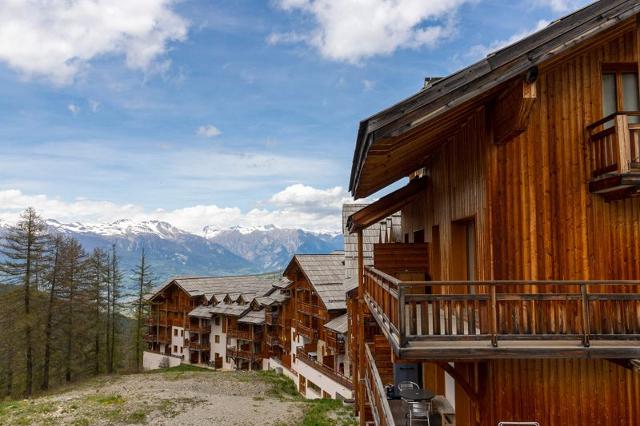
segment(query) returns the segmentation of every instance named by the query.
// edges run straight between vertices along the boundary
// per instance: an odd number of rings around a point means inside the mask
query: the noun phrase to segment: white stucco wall
[[[185,358],[187,358],[187,352],[184,347],[184,338],[185,340],[184,332],[184,328],[172,326],[171,331],[171,354],[176,356],[180,356],[185,355]],[[177,332],[177,336],[173,335]]]
[[[173,367],[177,366],[181,364],[181,360],[179,357],[164,355],[153,352],[143,351],[143,370],[151,370],[160,368],[160,365],[163,359],[168,359],[169,363],[169,367]]]
[[[337,394],[341,395],[345,399],[352,399],[352,391],[322,373],[314,368],[301,361],[296,360],[295,365],[295,369],[298,374],[304,376],[308,383],[310,381],[320,388],[324,392],[328,393],[331,397],[335,399]],[[321,398],[323,394],[319,394],[307,385],[306,398],[311,399]]]

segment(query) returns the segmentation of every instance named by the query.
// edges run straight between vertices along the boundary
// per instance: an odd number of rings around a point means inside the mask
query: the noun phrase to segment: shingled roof
[[[344,335],[347,331],[348,318],[348,314],[344,314],[324,324],[324,327],[331,330]]]
[[[321,299],[327,310],[346,309],[345,296],[343,282],[345,277],[344,254],[343,252],[328,254],[298,254],[294,256],[286,270],[288,270],[296,263],[300,269]]]
[[[259,296],[265,296],[270,294],[276,289],[273,285],[276,280],[273,276],[263,275],[243,275],[241,276],[213,277],[182,277],[172,278],[155,291],[151,299],[167,287],[173,284],[177,285],[185,291],[190,297],[204,296],[208,301],[214,294],[218,300],[219,295],[233,295],[234,300],[241,295],[244,300],[250,300]]]

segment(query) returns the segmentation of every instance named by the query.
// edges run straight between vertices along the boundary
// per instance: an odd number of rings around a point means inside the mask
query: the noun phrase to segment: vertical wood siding
[[[485,110],[478,110],[440,150],[429,169],[431,178],[424,196],[402,210],[403,234],[412,235],[414,231],[424,229],[427,242],[431,242],[433,226],[439,226],[441,279],[451,279],[456,258],[453,250],[452,221],[474,217],[476,222],[476,251],[477,279],[640,279],[640,198],[606,203],[601,197],[588,193],[588,163],[585,127],[602,117],[601,92],[601,63],[638,62],[635,26],[626,25],[629,30],[587,48],[580,46],[575,54],[539,70],[538,95],[527,131],[505,145],[493,145]],[[543,425],[587,424],[594,425],[640,425],[640,375],[605,360],[523,360],[490,361],[484,364],[486,381],[480,390],[481,424],[493,425],[502,420],[537,420]]]

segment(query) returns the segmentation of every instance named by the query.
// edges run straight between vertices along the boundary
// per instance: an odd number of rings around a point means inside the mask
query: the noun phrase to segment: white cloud
[[[342,205],[351,200],[348,194],[343,188],[339,186],[327,189],[319,189],[309,186],[301,184],[294,184],[275,194],[268,201],[278,207],[290,210],[309,212],[340,210]]]
[[[80,111],[80,107],[72,103],[70,104],[68,104],[67,109],[74,115],[78,114]]]
[[[71,83],[95,58],[111,55],[123,55],[129,68],[148,71],[156,67],[166,67],[167,61],[156,60],[166,53],[168,42],[185,40],[187,32],[187,22],[171,10],[175,0],[5,0],[0,3],[0,60],[27,77],[44,77],[59,85]]]
[[[362,82],[364,91],[368,91],[372,90],[375,86],[376,82],[371,80],[365,79],[363,79]]]
[[[551,8],[555,12],[567,12],[575,10],[589,2],[589,0],[536,0],[539,5]]]
[[[470,48],[466,56],[473,60],[481,59],[489,54],[514,43],[544,28],[549,25],[550,21],[544,20],[540,20],[533,28],[521,31],[504,40],[496,40],[488,45],[475,45]]]
[[[79,199],[69,202],[43,195],[30,195],[14,189],[0,191],[0,220],[14,222],[22,210],[29,206],[34,207],[43,217],[57,220],[61,222],[79,222],[87,224],[108,223],[125,218],[137,221],[156,219],[169,222],[175,226],[190,232],[201,234],[204,227],[209,225],[215,228],[224,228],[237,225],[248,226],[274,225],[284,228],[300,228],[312,231],[325,232],[339,232],[341,228],[341,203],[351,201],[344,189],[340,187],[321,189],[299,184],[294,184],[275,194],[260,207],[244,212],[239,207],[222,207],[215,205],[199,205],[172,210],[145,210],[143,206],[132,204],[119,204],[106,201]]]
[[[101,103],[95,100],[91,99],[88,100],[89,106],[92,112],[98,112],[101,106]]]
[[[318,49],[323,57],[333,60],[357,63],[366,58],[382,54],[390,54],[400,48],[416,48],[436,45],[439,41],[454,34],[454,19],[457,9],[468,0],[277,0],[276,5],[284,11],[298,11],[312,16],[316,26],[307,33],[294,32],[282,33],[274,33],[267,38],[270,43],[297,42],[305,42]]]
[[[204,137],[213,138],[219,136],[221,133],[221,131],[213,125],[209,124],[210,125],[200,126],[197,130],[197,134]]]

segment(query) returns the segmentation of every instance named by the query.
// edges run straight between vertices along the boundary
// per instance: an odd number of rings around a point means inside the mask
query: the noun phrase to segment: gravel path
[[[139,374],[97,379],[70,391],[58,395],[39,398],[30,402],[22,401],[13,408],[4,408],[0,415],[0,422],[38,424],[112,425],[118,424],[190,425],[285,425],[298,423],[303,416],[303,404],[274,397],[270,392],[271,385],[262,381],[257,374],[244,372],[206,372],[193,372]]]

